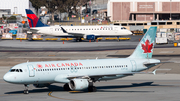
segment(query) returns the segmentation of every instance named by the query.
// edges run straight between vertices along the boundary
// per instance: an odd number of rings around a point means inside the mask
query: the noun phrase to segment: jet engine
[[[70,79],[69,86],[71,90],[82,90],[88,88],[89,84],[88,80],[86,79],[72,79],[71,81]]]
[[[84,35],[84,39],[91,40],[95,40],[95,35]]]
[[[47,87],[51,84],[48,83],[46,84],[33,84],[34,87],[39,88]]]

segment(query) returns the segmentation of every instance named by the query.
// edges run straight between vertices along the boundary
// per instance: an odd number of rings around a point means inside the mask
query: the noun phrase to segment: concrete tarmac
[[[127,36],[131,38],[130,40],[123,40],[118,42],[117,40],[104,40],[96,42],[90,42],[86,41],[80,42],[75,42],[74,40],[70,41],[64,41],[64,43],[63,45],[63,41],[57,40],[59,41],[39,41],[17,40],[0,40],[0,52],[13,52],[11,51],[18,52],[18,51],[25,52],[30,52],[34,51],[35,52],[39,52],[44,51],[42,52],[49,51],[53,51],[57,52],[62,51],[66,52],[69,51],[96,51],[113,50],[131,49],[134,49],[137,45],[139,43],[139,39],[143,38],[142,37],[142,35],[139,35],[135,36]],[[162,45],[155,45],[155,48],[172,48],[173,46],[173,44],[166,44]]]
[[[60,42],[46,42],[36,41],[32,42],[15,40],[1,40],[0,45],[0,101],[36,101],[51,101],[49,100],[58,101],[93,101],[110,101],[108,100],[117,101],[145,101],[179,101],[180,87],[180,51],[179,47],[175,47],[171,44],[165,45],[156,45],[154,50],[153,57],[162,61],[170,61],[176,63],[166,63],[160,64],[146,71],[149,72],[154,71],[152,70],[157,69],[157,75],[147,74],[138,74],[120,79],[100,82],[96,82],[95,85],[97,88],[97,92],[90,93],[86,91],[76,92],[69,92],[63,91],[62,84],[55,83],[51,85],[47,88],[36,88],[30,85],[29,90],[30,94],[23,94],[24,86],[15,84],[10,84],[3,81],[3,75],[13,66],[17,64],[29,61],[45,61],[64,60],[87,59],[92,59],[99,58],[97,59],[108,58],[123,58],[127,57],[131,54],[139,41],[135,40],[118,42],[114,41],[91,42],[74,43],[69,41],[64,44]],[[72,51],[66,51],[70,49]]]
[[[0,80],[0,101],[51,101],[49,100],[58,101],[111,101],[121,101],[119,100],[126,101],[179,101],[180,87],[180,75],[176,74],[161,74],[157,75],[143,74],[139,75],[135,75],[130,77],[126,77],[121,79],[113,80],[105,82],[105,81],[100,82],[96,82],[95,85],[97,88],[97,92],[94,92],[80,91],[69,92],[63,91],[62,84],[56,84],[56,83],[51,85],[47,88],[36,88],[31,85],[30,84],[29,90],[30,94],[23,94],[24,89],[23,85],[10,84],[5,82],[1,79]]]

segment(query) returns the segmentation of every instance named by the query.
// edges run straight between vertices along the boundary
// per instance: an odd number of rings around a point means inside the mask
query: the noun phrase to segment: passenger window
[[[22,69],[19,69],[20,72],[22,72]]]

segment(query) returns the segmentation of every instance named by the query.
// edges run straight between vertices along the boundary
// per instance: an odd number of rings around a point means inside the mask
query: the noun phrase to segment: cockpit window
[[[11,69],[10,72],[15,72],[15,69]]]
[[[121,29],[127,29],[125,27],[121,27]]]
[[[10,72],[23,72],[22,69],[11,69]]]
[[[16,68],[16,72],[19,72],[18,68],[17,70]]]

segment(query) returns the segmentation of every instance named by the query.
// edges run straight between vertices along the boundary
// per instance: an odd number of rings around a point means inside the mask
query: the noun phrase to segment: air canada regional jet
[[[129,57],[125,58],[103,59],[81,60],[77,60],[55,61],[33,62],[22,63],[17,65],[16,65],[9,70],[10,71],[6,73],[3,78],[6,82],[10,83],[19,84],[24,84],[25,87],[24,94],[28,94],[28,84],[32,84],[36,87],[46,87],[53,83],[63,83],[64,85],[64,90],[81,90],[88,89],[89,92],[93,92],[97,90],[96,89],[93,85],[96,81],[99,81],[116,79],[128,76],[135,74],[144,73],[140,71],[142,71],[150,68],[160,63],[160,60],[154,59],[152,59],[153,50],[154,46],[155,38],[157,27],[150,27],[149,29],[137,46],[134,52]]]
[[[76,38],[76,41],[81,41],[81,38],[83,38],[87,40],[94,40],[98,38],[99,37],[117,37],[129,35],[132,35],[132,32],[128,30],[124,27],[120,26],[108,25],[102,25],[84,26],[63,26],[64,29],[70,33],[63,33],[62,29],[61,31],[61,26],[50,26],[42,23],[39,19],[31,10],[27,9],[26,10],[27,16],[29,24],[30,30],[33,33],[37,33],[43,35],[51,36],[62,37],[72,37]],[[28,36],[32,37],[29,35],[28,35]]]

